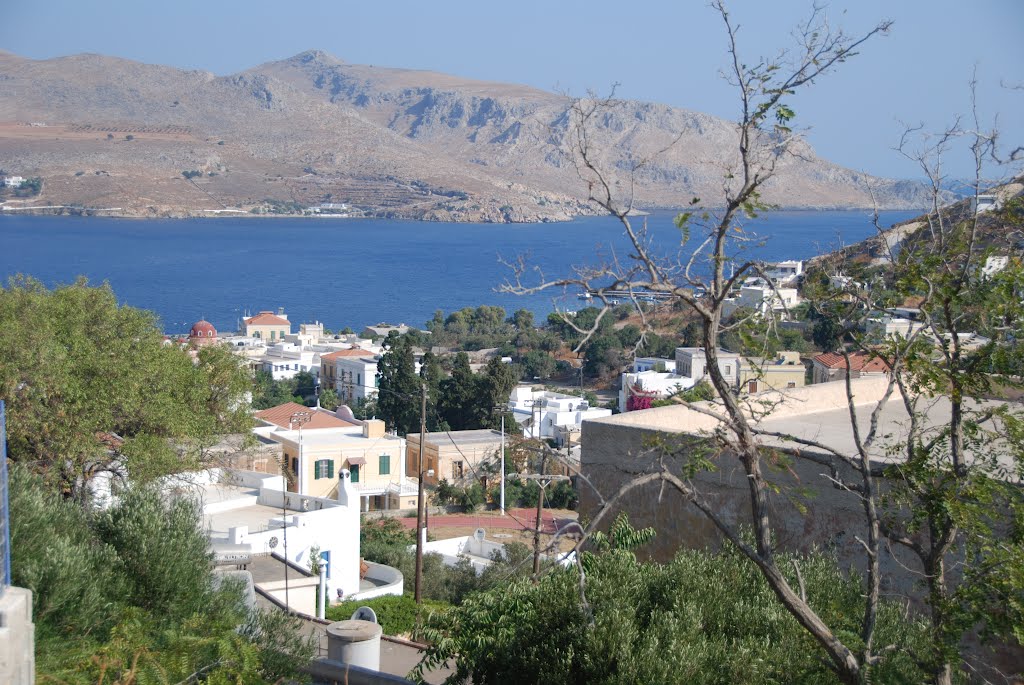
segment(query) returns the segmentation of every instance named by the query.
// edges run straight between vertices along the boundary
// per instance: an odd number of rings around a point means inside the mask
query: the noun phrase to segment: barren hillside
[[[35,61],[0,52],[0,167],[12,174],[44,177],[44,193],[26,204],[110,208],[128,215],[184,215],[295,204],[347,203],[365,215],[472,221],[560,220],[593,210],[582,202],[583,187],[561,143],[568,130],[568,98],[523,86],[474,81],[449,75],[346,64],[322,52],[312,51],[225,77],[92,55]],[[636,178],[635,202],[642,208],[679,206],[695,195],[713,199],[734,145],[732,124],[701,113],[650,103],[622,101],[602,119],[596,139],[609,169],[626,170],[638,159],[654,157]],[[767,200],[791,208],[846,208],[871,206],[871,193],[884,208],[921,207],[924,197],[917,185],[866,176],[819,159],[809,147],[783,165],[765,193]]]

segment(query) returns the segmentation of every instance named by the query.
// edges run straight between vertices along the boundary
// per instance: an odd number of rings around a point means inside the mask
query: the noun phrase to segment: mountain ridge
[[[121,213],[137,216],[190,215],[241,209],[347,202],[365,215],[456,221],[558,221],[598,211],[585,202],[584,188],[564,147],[572,99],[529,86],[476,80],[437,72],[350,64],[321,50],[311,50],[224,76],[90,53],[35,61],[0,51],[0,159],[7,172],[45,178],[43,203],[121,208]],[[734,147],[733,124],[700,112],[656,103],[622,100],[605,113],[594,133],[601,158],[619,181],[633,184],[636,206],[643,209],[679,207],[695,196],[715,198]],[[890,210],[921,206],[927,194],[912,182],[878,178],[821,160],[807,143],[800,143],[800,158],[783,159],[776,178],[765,185],[764,200],[789,208],[848,209],[877,205]],[[636,159],[654,159],[634,174]],[[181,173],[194,170],[202,173],[186,180]]]

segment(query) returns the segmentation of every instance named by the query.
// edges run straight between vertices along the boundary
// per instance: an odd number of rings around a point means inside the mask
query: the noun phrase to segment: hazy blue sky
[[[464,0],[348,2],[341,0],[271,2],[264,0],[174,0],[168,3],[131,0],[53,0],[36,2],[0,2],[0,47],[32,59],[91,52],[226,74],[313,48],[323,49],[348,62],[433,70],[488,80],[519,83],[578,94],[589,88],[602,92],[619,82],[618,95],[701,110],[731,119],[737,115],[736,96],[718,75],[726,59],[724,35],[719,17],[702,1],[523,0],[503,3]],[[792,103],[819,154],[848,166],[881,175],[918,176],[917,170],[892,151],[905,122],[941,129],[970,108],[968,81],[977,67],[979,110],[989,125],[997,114],[1006,140],[1024,145],[1024,0],[838,0],[827,9],[833,23],[859,34],[884,18],[895,21],[891,34],[872,40],[857,57]],[[741,49],[749,61],[789,43],[789,29],[808,12],[810,2],[792,0],[736,0],[729,4],[734,20],[741,25]],[[969,174],[963,157],[951,160],[953,173]]]

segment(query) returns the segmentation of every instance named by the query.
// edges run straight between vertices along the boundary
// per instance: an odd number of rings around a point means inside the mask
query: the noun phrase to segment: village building
[[[426,475],[425,483],[434,484],[443,479],[451,483],[463,485],[469,482],[478,482],[481,478],[480,465],[499,460],[503,436],[499,431],[486,429],[474,430],[429,432],[423,442],[423,471]],[[406,473],[418,474],[419,465],[420,433],[409,433],[406,437]]]
[[[359,497],[364,511],[415,507],[418,487],[416,479],[406,477],[405,460],[405,439],[386,432],[383,420],[356,420],[344,405],[335,412],[308,408],[295,403],[287,403],[254,414],[264,424],[253,431],[258,437],[281,446],[280,460],[277,464],[263,463],[260,470],[278,473],[282,463],[286,468],[289,492],[317,497],[336,497],[338,485],[338,474],[345,470],[350,473],[352,486]],[[303,416],[308,416],[309,420],[302,424]]]
[[[260,368],[269,374],[275,381],[293,378],[301,372],[307,372],[318,378],[321,370],[321,363],[320,354],[311,348],[289,342],[280,342],[266,347],[260,362]]]
[[[715,416],[679,404],[587,421],[583,423],[581,470],[600,496],[589,487],[580,489],[580,517],[584,520],[594,517],[602,503],[635,476],[668,466],[675,474],[693,483],[703,498],[729,526],[750,526],[750,492],[747,476],[737,456],[710,437],[720,426]],[[845,493],[835,487],[828,466],[832,456],[823,449],[805,447],[800,449],[817,460],[787,459],[784,466],[765,468],[775,547],[780,550],[836,549],[839,567],[848,568],[863,561],[861,546],[852,541],[865,538],[863,505],[856,493]],[[823,383],[759,396],[766,401],[746,408],[759,429],[772,436],[795,436],[850,455],[856,455],[846,383]],[[620,510],[629,513],[630,523],[638,529],[653,525],[658,535],[637,554],[667,563],[681,547],[701,549],[724,542],[714,525],[679,493],[654,481],[629,492],[603,520],[608,524]],[[879,468],[898,458],[909,417],[901,397],[889,397],[878,414],[878,434],[884,438],[872,449],[872,463]],[[889,385],[886,376],[851,379],[854,409],[859,425],[866,426]],[[920,587],[920,568],[906,568],[911,559],[896,559],[886,549],[882,564],[887,591],[905,595]],[[948,424],[951,408],[948,398],[938,397],[927,403],[920,427],[927,431]],[[697,454],[712,461],[714,468],[687,472],[687,456]],[[858,477],[843,462],[837,462],[840,478],[855,483]],[[783,437],[763,437],[765,448],[794,444]],[[712,412],[722,412],[721,404],[709,403],[704,406]],[[1013,456],[1001,458],[1009,467]]]
[[[812,360],[812,384],[817,384],[845,380],[847,373],[847,362],[842,354],[830,352],[817,355]],[[849,353],[850,378],[856,378],[887,375],[890,366],[879,356],[863,351]]]
[[[587,400],[577,396],[542,390],[536,390],[528,386],[519,386],[512,391],[508,405],[516,422],[521,426],[526,437],[553,440],[557,446],[562,447],[578,442],[580,433],[580,426],[584,420],[608,416],[612,413],[610,409],[591,407]]]
[[[379,382],[377,371],[379,355],[367,349],[356,347],[331,352],[320,356],[320,367],[321,387],[334,389],[342,403],[353,404],[376,396]]]
[[[283,309],[279,309],[277,315],[270,311],[261,311],[256,315],[244,319],[244,336],[258,338],[269,342],[282,341],[291,333],[291,325]]]
[[[189,345],[195,348],[218,344],[219,340],[216,328],[209,322],[203,319],[193,324],[188,335],[188,341]]]

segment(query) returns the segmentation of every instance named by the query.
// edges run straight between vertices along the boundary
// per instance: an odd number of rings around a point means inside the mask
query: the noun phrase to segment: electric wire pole
[[[424,532],[423,527],[425,507],[424,496],[424,473],[423,462],[424,444],[426,437],[426,421],[427,387],[425,382],[421,386],[421,414],[418,457],[418,474],[419,478],[418,491],[416,541],[415,578],[415,603],[420,604],[422,600],[421,596]]]

